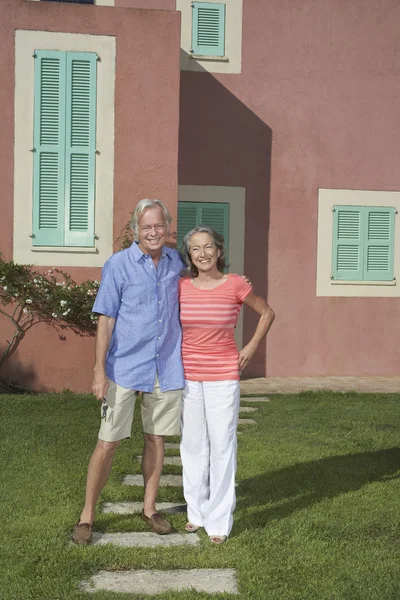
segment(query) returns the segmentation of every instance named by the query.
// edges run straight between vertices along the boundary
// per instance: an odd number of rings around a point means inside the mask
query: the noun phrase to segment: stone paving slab
[[[165,456],[164,459],[164,465],[173,465],[182,466],[181,457],[179,456]],[[142,460],[142,456],[137,456],[136,458],[140,463]]]
[[[165,449],[178,449],[179,451],[180,445],[179,443],[178,443],[165,442]]]
[[[271,402],[271,399],[266,397],[248,397],[242,396],[241,398],[241,402],[252,403],[264,403]]]
[[[240,407],[239,409],[239,413],[252,413],[258,411],[258,408],[254,407]]]
[[[347,376],[317,377],[309,376],[311,377],[262,377],[240,381],[241,394],[259,394],[282,393],[286,394],[297,393],[307,390],[358,391],[358,392],[383,393],[400,393],[400,376]]]
[[[177,486],[182,487],[183,484],[181,475],[162,475],[160,481],[160,486]],[[144,486],[143,479],[143,475],[126,475],[123,481],[123,485],[138,486]]]
[[[101,511],[104,513],[125,514],[134,514],[141,513],[143,509],[143,502],[104,502],[101,507]],[[160,512],[168,514],[185,513],[187,508],[185,504],[180,504],[169,502],[161,502],[157,504],[157,508]]]
[[[232,594],[238,594],[236,571],[232,569],[193,569],[191,570],[159,571],[143,570],[117,571],[101,571],[89,581],[82,582],[80,586],[83,591],[90,592],[105,591],[136,594],[151,595],[159,594],[171,590],[179,591],[190,590],[207,593],[212,595],[225,592]]]
[[[122,547],[157,547],[161,546],[168,547],[186,545],[198,545],[201,541],[197,534],[191,534],[173,533],[166,535],[161,535],[151,532],[102,533],[93,532],[93,538],[92,545],[101,545],[110,544]]]
[[[239,425],[255,425],[258,423],[253,419],[239,419],[238,422]]]

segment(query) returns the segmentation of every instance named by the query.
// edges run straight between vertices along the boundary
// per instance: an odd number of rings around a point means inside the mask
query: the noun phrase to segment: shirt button
[[[163,320],[159,319],[159,323],[160,322]]]
[[[160,354],[156,354],[156,357],[160,356],[158,355]]]
[[[157,287],[158,286],[161,284],[157,283]]]
[[[161,338],[159,335],[158,339],[160,340]]]
[[[158,301],[159,304],[161,304],[161,301]]]

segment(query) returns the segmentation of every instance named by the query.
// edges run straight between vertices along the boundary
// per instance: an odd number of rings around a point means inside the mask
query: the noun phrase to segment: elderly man
[[[144,435],[142,466],[144,481],[144,505],[141,517],[155,533],[164,534],[171,533],[171,524],[157,512],[155,505],[164,459],[164,436],[180,434],[181,390],[185,385],[181,356],[181,332],[178,302],[178,282],[183,265],[179,252],[164,245],[168,236],[171,218],[165,205],[160,200],[141,200],[132,215],[132,225],[135,241],[129,248],[113,255],[104,265],[101,284],[93,309],[99,316],[96,343],[96,357],[92,389],[97,398],[103,402],[102,417],[98,441],[88,467],[85,505],[73,533],[73,542],[80,544],[90,543],[96,502],[110,474],[114,454],[121,440],[130,437],[135,403],[135,390],[142,391],[141,411]]]

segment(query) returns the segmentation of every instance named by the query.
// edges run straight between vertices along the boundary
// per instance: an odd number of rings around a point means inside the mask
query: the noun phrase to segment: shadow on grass
[[[237,508],[242,510],[242,516],[235,520],[235,532],[257,528],[272,520],[283,519],[298,510],[304,509],[324,500],[333,498],[349,492],[355,491],[370,483],[386,481],[399,477],[400,461],[400,448],[392,448],[373,452],[368,452],[330,457],[310,462],[296,464],[284,469],[268,473],[249,479],[240,482],[237,489]],[[258,511],[256,518],[252,514],[246,515],[246,507],[265,506],[264,510]]]

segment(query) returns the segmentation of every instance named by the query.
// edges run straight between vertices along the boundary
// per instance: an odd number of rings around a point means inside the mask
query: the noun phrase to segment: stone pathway
[[[248,379],[240,382],[241,394],[245,395],[249,394],[266,395],[274,393],[281,393],[286,394],[297,393],[307,390],[315,390],[353,391],[377,393],[400,393],[400,376],[367,376],[361,377],[350,376],[346,377],[273,377]],[[246,402],[251,400],[246,398]]]
[[[139,514],[143,509],[143,502],[118,502],[114,503],[110,502],[106,502],[102,504],[101,510],[103,513],[126,514]],[[174,514],[186,512],[186,504],[180,504],[168,502],[157,503],[157,508],[160,512],[168,514]]]
[[[101,571],[92,577],[90,581],[81,582],[81,589],[86,592],[107,591],[152,595],[171,590],[187,590],[192,589],[212,595],[225,592],[232,594],[238,594],[236,571],[232,569],[190,569],[186,570],[157,571],[143,570],[115,571]],[[92,545],[97,546],[109,544],[121,547],[163,547],[186,546],[194,547],[200,545],[201,541],[197,534],[189,534],[185,532],[175,532],[169,535],[161,536],[150,532],[104,533],[94,532]],[[126,514],[139,514],[143,508],[143,502],[104,502],[101,508],[103,513]],[[186,505],[181,503],[164,502],[157,504],[157,508],[162,512],[169,514],[186,512]],[[182,475],[162,475],[159,486],[173,486],[182,487]],[[123,480],[122,485],[143,487],[143,475],[126,475]],[[164,464],[181,466],[181,460],[179,455],[165,457]],[[241,406],[240,413],[254,413],[259,409],[256,407]],[[239,418],[239,425],[254,425],[257,421],[247,418]],[[179,451],[179,443],[165,443],[165,449]],[[267,402],[267,398],[251,398],[242,400],[252,402]],[[141,461],[143,457],[137,456],[137,461]]]
[[[162,475],[160,481],[160,487],[165,486],[173,486],[182,487],[183,483],[182,482],[182,475]],[[143,486],[143,475],[126,475],[123,481],[123,485],[138,486]]]
[[[232,594],[238,594],[235,569],[194,569],[192,570],[158,571],[144,570],[120,571],[101,571],[88,582],[82,582],[81,589],[88,592],[95,592],[101,590],[125,593],[146,594],[158,594],[170,590],[183,591],[193,589],[199,592],[204,592],[212,595],[225,592]]]
[[[166,535],[159,535],[150,531],[148,532],[104,533],[94,532],[92,545],[101,545],[110,544],[122,547],[156,547],[161,546],[168,547],[182,545],[199,545],[200,539],[196,533],[192,534],[180,533],[173,533]]]
[[[182,466],[181,460],[180,456],[165,456],[164,459],[164,465],[175,465]],[[142,460],[142,456],[137,456],[136,458],[140,463]]]

